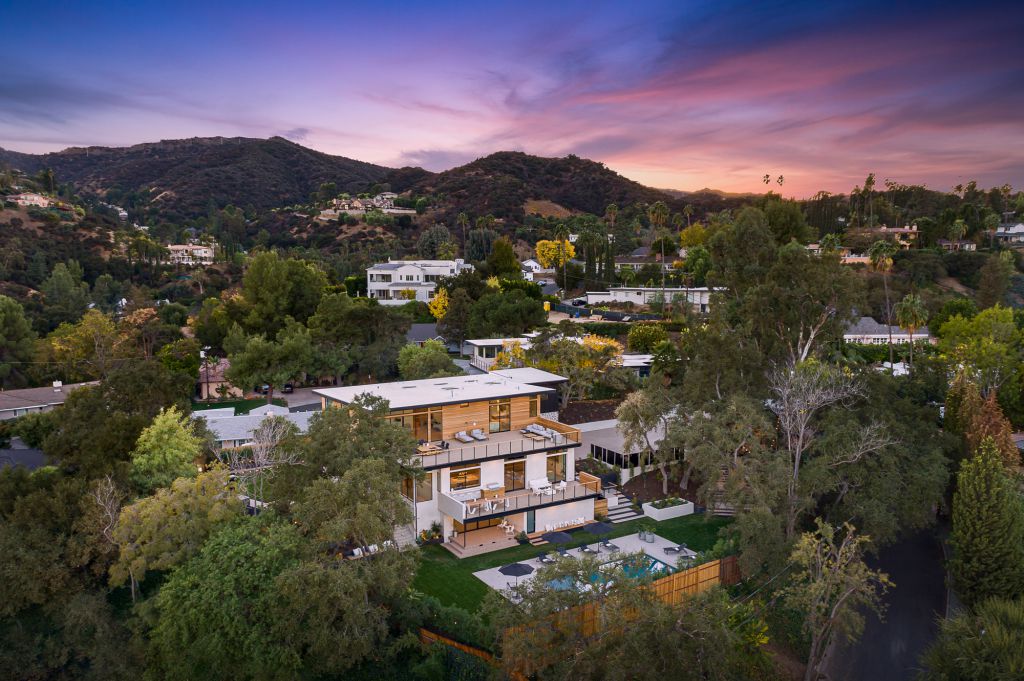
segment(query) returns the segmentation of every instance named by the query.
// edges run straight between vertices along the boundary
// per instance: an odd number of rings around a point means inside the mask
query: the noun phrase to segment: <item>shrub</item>
[[[627,342],[630,349],[642,353],[650,353],[660,343],[668,339],[668,335],[665,329],[660,325],[656,323],[640,323],[632,326],[629,331]]]

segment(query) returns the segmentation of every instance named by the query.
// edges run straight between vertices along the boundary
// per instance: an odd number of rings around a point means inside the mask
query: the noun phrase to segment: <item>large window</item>
[[[472,466],[468,467],[452,468],[450,472],[450,490],[455,491],[480,486],[481,472],[480,466]]]
[[[427,409],[409,410],[401,410],[392,412],[388,417],[391,421],[404,426],[413,436],[416,440],[431,441],[438,441],[443,439],[442,430],[442,410],[439,406]]]
[[[431,501],[433,488],[432,483],[433,473],[427,472],[423,478],[419,480],[415,480],[410,476],[403,476],[402,483],[401,493],[409,500],[413,500],[413,490],[415,486],[416,502],[422,502]]]
[[[551,483],[562,481],[566,479],[566,454],[564,452],[547,456],[547,477]]]
[[[538,417],[540,412],[540,396],[532,396],[529,401],[529,416],[532,418]]]
[[[502,432],[508,432],[511,428],[511,398],[496,400],[489,401],[489,432],[493,433]]]
[[[504,466],[504,485],[506,493],[513,491],[526,489],[526,465],[525,460],[519,460],[506,462]]]

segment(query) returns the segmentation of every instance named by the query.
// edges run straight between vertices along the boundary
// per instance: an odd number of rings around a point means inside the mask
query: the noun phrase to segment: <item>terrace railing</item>
[[[580,442],[580,431],[560,423],[543,418],[537,418],[534,422],[557,433],[556,439],[531,439],[521,436],[518,431],[500,434],[492,434],[493,441],[484,440],[472,444],[449,440],[450,448],[431,452],[417,452],[415,457],[423,468],[430,469],[442,468],[482,460],[529,454],[530,453],[577,446]]]
[[[441,494],[440,509],[457,520],[462,521],[506,515],[548,505],[598,497],[601,493],[600,479],[568,481],[563,489],[557,489],[557,483],[549,488],[549,492],[536,493],[527,490],[509,493],[496,498],[463,501],[446,494]]]

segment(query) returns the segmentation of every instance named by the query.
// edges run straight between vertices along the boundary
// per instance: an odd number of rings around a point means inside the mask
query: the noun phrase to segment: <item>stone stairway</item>
[[[415,535],[414,531],[411,525],[401,525],[395,528],[394,538],[400,550],[410,546],[416,546]]]
[[[615,490],[616,498],[616,502],[615,506],[609,505],[607,517],[609,522],[617,524],[643,517],[643,513],[637,513],[632,507],[628,498],[617,490]]]

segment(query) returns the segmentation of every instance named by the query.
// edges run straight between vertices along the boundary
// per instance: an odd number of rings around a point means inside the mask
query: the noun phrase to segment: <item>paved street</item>
[[[888,606],[884,622],[872,615],[866,619],[863,637],[852,649],[840,648],[833,657],[830,676],[833,681],[908,681],[916,677],[919,657],[933,639],[937,630],[937,619],[945,610],[945,589],[942,553],[933,531],[929,530],[906,538],[883,550],[871,564],[889,574],[896,587],[889,592],[886,599]]]

